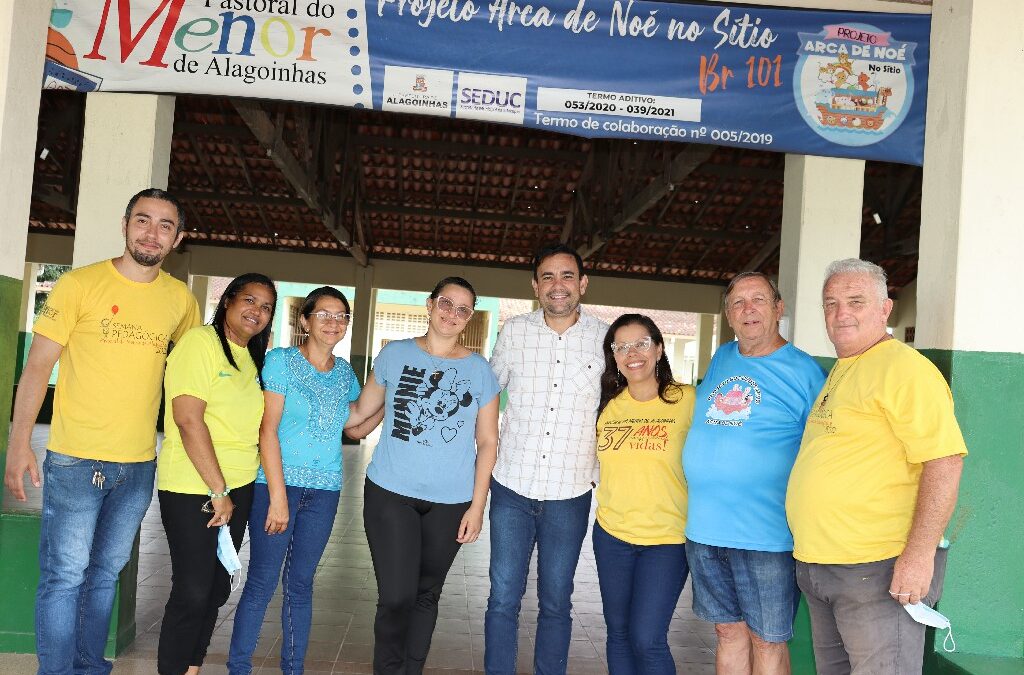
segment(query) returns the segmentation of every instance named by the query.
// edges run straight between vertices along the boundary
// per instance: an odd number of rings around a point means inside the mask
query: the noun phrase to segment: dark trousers
[[[470,503],[441,504],[403,496],[384,489],[367,479],[364,492],[364,526],[373,562],[378,590],[378,601],[374,627],[375,642],[373,671],[378,675],[394,673],[412,675],[422,672],[437,619],[439,601],[445,579],[460,547],[456,539],[461,521]]]
[[[158,497],[172,564],[172,584],[162,623],[158,648],[158,672],[162,675],[181,675],[191,666],[202,666],[216,624],[219,608],[225,604],[231,592],[231,578],[217,557],[219,527],[206,527],[212,515],[201,510],[208,498],[204,495],[185,494],[159,490]],[[236,551],[240,548],[253,498],[253,483],[231,490],[230,496],[235,506],[229,526]]]
[[[810,614],[813,644],[817,673],[821,675],[872,675],[884,673],[917,674],[922,672],[926,627],[915,621],[889,593],[896,557],[880,561],[851,565],[795,563],[797,582],[807,601]],[[928,594],[920,601],[933,607],[941,595],[948,549],[937,549],[932,580]]]
[[[667,641],[667,634],[674,610],[688,574],[688,566],[684,544],[639,545],[628,543],[608,533],[595,520],[592,539],[607,630],[606,654],[610,675],[675,675],[676,666]]]

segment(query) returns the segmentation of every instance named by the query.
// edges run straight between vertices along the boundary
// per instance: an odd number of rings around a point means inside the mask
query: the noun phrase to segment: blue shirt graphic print
[[[785,497],[789,476],[798,451],[807,416],[824,382],[825,373],[812,357],[788,343],[766,356],[746,357],[739,352],[738,342],[731,342],[718,349],[698,390],[693,422],[684,445],[683,464],[688,490],[686,538],[707,545],[748,550],[781,552],[793,550],[793,539],[786,520]]]
[[[461,503],[472,500],[476,457],[476,420],[480,409],[492,401],[499,392],[498,384],[487,361],[477,354],[455,359],[431,357],[411,339],[391,342],[382,349],[374,363],[374,378],[386,389],[384,427],[366,476],[380,487],[402,495],[439,503]]]
[[[267,355],[262,373],[266,391],[284,395],[284,406],[278,432],[286,485],[336,491],[342,488],[342,433],[349,416],[349,403],[358,398],[361,389],[349,362],[336,357],[334,366],[330,372],[320,372],[309,363],[297,347],[272,349]],[[257,474],[257,482],[267,483],[262,465]]]

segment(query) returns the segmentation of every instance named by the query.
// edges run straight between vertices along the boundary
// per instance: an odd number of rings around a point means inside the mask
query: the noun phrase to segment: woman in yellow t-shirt
[[[194,328],[183,336],[168,358],[165,379],[165,438],[158,458],[157,473],[158,499],[172,564],[172,585],[162,624],[158,648],[158,672],[162,675],[195,674],[202,666],[218,616],[231,591],[231,577],[219,558],[219,537],[225,525],[236,553],[241,545],[254,492],[254,483],[259,465],[258,438],[264,403],[260,373],[270,336],[277,295],[272,280],[261,274],[249,273],[232,280],[220,299],[211,325]]]
[[[607,631],[606,652],[610,675],[671,675],[677,671],[666,640],[670,620],[688,574],[685,547],[686,486],[681,463],[682,448],[691,422],[695,399],[695,388],[674,382],[660,330],[648,316],[625,313],[610,326],[603,343],[606,366],[601,382],[601,397],[597,427],[600,482],[596,492],[597,510],[593,541]]]

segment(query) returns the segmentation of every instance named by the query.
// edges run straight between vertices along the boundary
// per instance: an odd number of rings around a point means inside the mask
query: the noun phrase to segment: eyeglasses
[[[315,317],[321,321],[326,322],[332,320],[342,324],[346,324],[350,322],[351,316],[349,313],[334,313],[323,310],[311,313],[310,317]]]
[[[434,303],[438,309],[448,314],[454,313],[460,320],[467,321],[471,318],[474,312],[473,308],[465,305],[460,305],[456,306],[452,300],[442,295],[438,295]]]
[[[652,345],[652,339],[649,335],[633,342],[611,343],[610,347],[613,354],[623,354],[627,353],[631,350],[635,350],[639,352],[645,352],[649,351]]]

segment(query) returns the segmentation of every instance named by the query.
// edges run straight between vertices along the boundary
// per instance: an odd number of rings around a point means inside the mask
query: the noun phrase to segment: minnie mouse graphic
[[[417,388],[418,400],[411,401],[406,405],[413,435],[418,436],[424,431],[434,429],[438,423],[442,423],[454,416],[460,407],[468,407],[474,398],[469,390],[470,380],[455,380],[458,374],[455,369],[451,368],[431,374],[427,381],[420,384]],[[450,441],[451,437],[444,440]]]

